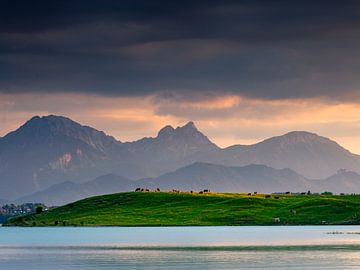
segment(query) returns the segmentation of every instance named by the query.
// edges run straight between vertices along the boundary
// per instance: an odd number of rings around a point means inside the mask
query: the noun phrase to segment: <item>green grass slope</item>
[[[41,213],[11,219],[4,225],[11,226],[184,226],[211,225],[215,226],[224,225],[303,225],[338,224],[360,224],[360,196],[284,195],[268,198],[261,194],[254,196],[243,194],[210,193],[203,194],[152,192],[141,193],[129,192],[93,197],[79,201]]]

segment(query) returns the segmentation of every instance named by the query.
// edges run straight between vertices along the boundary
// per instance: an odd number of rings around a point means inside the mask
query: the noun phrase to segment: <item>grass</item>
[[[360,224],[360,196],[300,195],[277,195],[267,199],[263,193],[251,197],[246,194],[214,193],[202,194],[155,192],[129,192],[93,197],[89,198],[47,211],[42,213],[9,219],[5,225],[10,226],[210,226],[233,225],[316,225],[327,224],[331,225],[350,224]],[[280,222],[275,219],[279,218]]]

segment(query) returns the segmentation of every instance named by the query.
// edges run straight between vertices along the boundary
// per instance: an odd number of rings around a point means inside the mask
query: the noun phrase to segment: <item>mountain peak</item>
[[[27,128],[43,128],[47,126],[52,126],[52,127],[60,125],[77,126],[81,126],[80,124],[68,118],[61,116],[51,115],[47,115],[49,116],[45,116],[39,117],[41,116],[35,116],[33,117],[24,124],[20,129]]]
[[[183,126],[183,128],[190,128],[197,129],[193,121],[189,121],[188,123]]]
[[[319,137],[321,137],[315,133],[310,132],[306,131],[293,131],[289,132],[282,136],[286,137],[301,138],[308,138],[313,139]]]
[[[316,142],[327,143],[331,142],[331,140],[327,138],[317,135],[317,134],[305,131],[293,131],[280,136],[278,136],[270,138],[264,141],[265,143],[276,142],[280,143],[283,145],[303,144],[316,143]]]
[[[186,135],[200,134],[194,123],[195,122],[190,121],[183,126],[179,126],[175,129],[170,125],[168,125],[162,128],[158,133],[158,137],[163,138],[171,136],[176,134],[177,135],[187,134]]]
[[[6,135],[4,139],[8,141],[19,142],[22,144],[34,144],[34,143],[42,145],[46,143],[50,144],[54,143],[54,140],[64,141],[70,139],[78,140],[97,148],[101,145],[113,143],[118,143],[113,137],[107,135],[103,132],[87,126],[84,126],[66,117],[53,115],[49,115],[47,116],[34,116],[18,129]]]
[[[198,130],[197,129],[193,121],[189,121],[189,122],[185,124],[185,125],[181,127],[177,127],[177,129],[194,129]]]
[[[163,137],[171,135],[176,130],[170,125],[168,125],[164,127],[158,132],[158,137]]]

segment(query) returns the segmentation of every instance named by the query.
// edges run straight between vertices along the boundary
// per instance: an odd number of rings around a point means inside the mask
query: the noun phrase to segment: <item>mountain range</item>
[[[350,171],[340,170],[335,174],[327,178],[312,180],[304,177],[290,169],[276,169],[263,165],[249,165],[242,167],[227,167],[227,166],[196,162],[188,166],[179,169],[156,178],[141,179],[135,181],[119,176],[112,174],[105,175],[88,182],[76,184],[68,181],[53,186],[49,188],[24,197],[17,200],[17,203],[34,202],[42,202],[48,205],[61,205],[92,196],[128,191],[132,191],[138,188],[144,188],[166,190],[198,191],[206,189],[219,192],[252,192],[256,191],[260,193],[291,192],[319,192],[330,191],[338,193],[360,193],[360,175]]]
[[[0,199],[15,200],[50,190],[50,194],[57,190],[63,190],[63,199],[56,200],[64,202],[89,195],[108,193],[132,189],[140,184],[152,187],[191,189],[210,188],[216,191],[264,190],[265,191],[303,190],[320,188],[338,192],[356,191],[358,187],[358,173],[360,173],[360,157],[348,151],[332,140],[309,132],[297,131],[268,139],[253,145],[236,145],[225,148],[220,148],[199,131],[193,122],[177,128],[167,126],[161,129],[156,137],[142,139],[132,142],[122,142],[96,129],[82,125],[66,117],[50,115],[42,117],[35,116],[15,131],[11,132],[0,139]]]

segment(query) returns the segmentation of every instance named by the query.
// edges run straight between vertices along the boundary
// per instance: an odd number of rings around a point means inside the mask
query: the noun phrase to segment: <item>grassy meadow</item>
[[[93,197],[82,200],[41,213],[9,219],[4,226],[211,226],[234,225],[319,225],[326,224],[331,225],[338,224],[360,224],[360,196],[354,195],[335,196],[331,195],[271,195],[269,199],[264,193],[255,195],[226,193],[213,193],[199,194],[163,192],[127,192]]]

